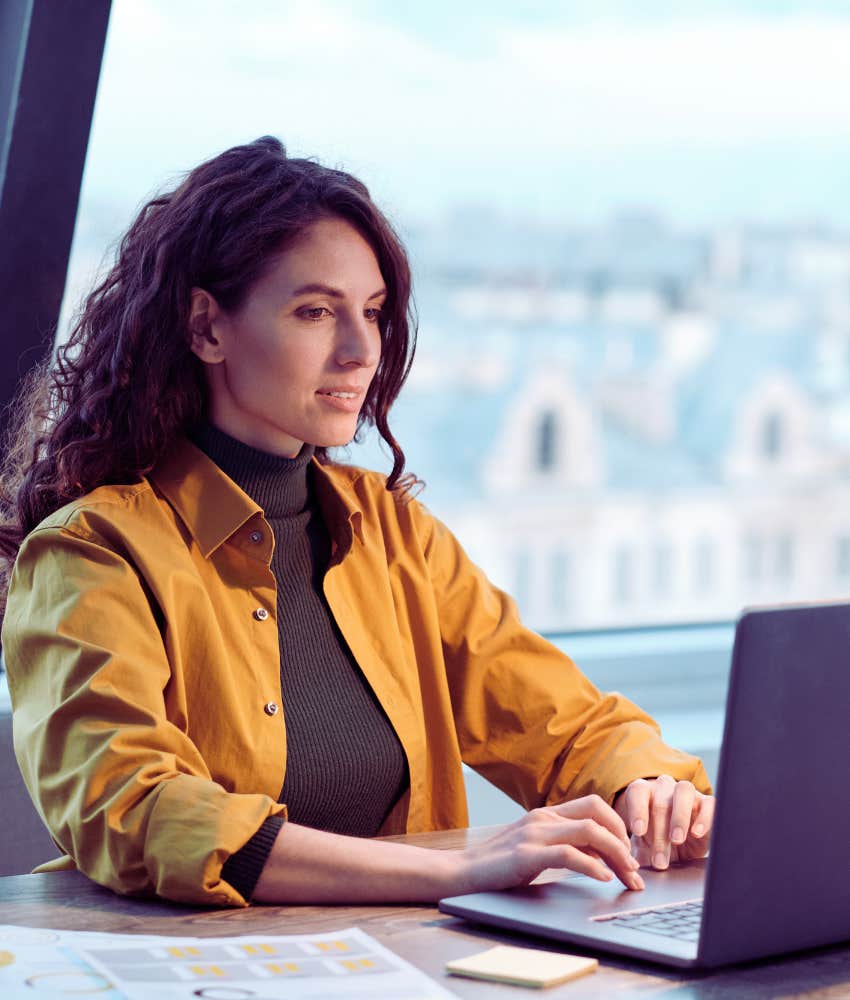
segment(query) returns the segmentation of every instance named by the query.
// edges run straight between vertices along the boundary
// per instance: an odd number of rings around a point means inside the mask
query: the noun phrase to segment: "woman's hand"
[[[610,881],[615,873],[627,888],[636,890],[645,887],[637,871],[638,863],[632,856],[626,826],[614,810],[600,796],[590,796],[553,806],[534,809],[487,841],[461,852],[465,887],[456,891],[468,892],[493,890],[528,884],[545,869],[570,869],[602,881]]]
[[[666,870],[671,861],[683,861],[704,857],[708,851],[716,798],[700,793],[690,781],[676,781],[667,774],[654,779],[638,779],[629,784],[615,799],[614,808],[635,840],[635,853],[640,864]]]

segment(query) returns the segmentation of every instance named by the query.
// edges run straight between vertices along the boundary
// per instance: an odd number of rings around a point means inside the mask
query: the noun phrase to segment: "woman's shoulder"
[[[134,483],[102,485],[68,502],[44,518],[30,534],[46,531],[66,530],[74,533],[91,534],[102,522],[118,526],[125,521],[129,524],[139,523],[140,509],[157,504],[150,481],[144,478]]]

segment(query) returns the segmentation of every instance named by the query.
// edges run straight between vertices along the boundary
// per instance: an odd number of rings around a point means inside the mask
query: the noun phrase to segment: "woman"
[[[663,867],[673,858],[704,855],[714,803],[700,762],[662,744],[654,722],[622,696],[600,694],[562,653],[520,624],[514,605],[471,564],[452,535],[411,496],[412,482],[386,420],[413,358],[414,334],[408,319],[410,275],[403,247],[359,181],[313,162],[288,158],[279,142],[267,137],[227,151],[192,171],[177,189],[147,204],[121,243],[114,268],[86,302],[68,344],[30,380],[17,406],[21,415],[5,474],[1,543],[10,577],[3,640],[14,710],[16,750],[27,785],[56,842],[84,873],[115,890],[206,903],[434,900],[446,894],[526,883],[546,867],[565,867],[641,889],[628,834]],[[463,826],[467,821],[461,759],[532,811],[475,851],[438,852],[368,839],[371,835]],[[389,477],[335,463],[326,449],[348,443],[363,424],[375,424],[395,459]]]

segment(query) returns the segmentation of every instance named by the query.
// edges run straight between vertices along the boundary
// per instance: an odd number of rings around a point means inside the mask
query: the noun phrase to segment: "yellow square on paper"
[[[534,949],[505,946],[496,946],[486,951],[461,959],[448,962],[445,969],[451,974],[532,987],[545,987],[563,983],[596,971],[599,962],[595,959]]]

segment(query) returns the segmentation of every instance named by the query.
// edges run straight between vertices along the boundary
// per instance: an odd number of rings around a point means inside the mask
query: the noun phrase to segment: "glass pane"
[[[293,154],[314,156],[361,176],[397,225],[412,254],[421,327],[418,357],[391,423],[412,468],[427,484],[423,497],[497,583],[515,592],[530,625],[564,629],[732,618],[746,602],[838,597],[850,588],[850,117],[850,14],[842,4],[790,1],[782,4],[490,2],[397,4],[384,0],[302,3],[115,0],[86,174],[63,324],[111,243],[151,191],[214,152],[268,132],[281,136]],[[386,456],[373,436],[346,452],[349,460],[386,469]]]

